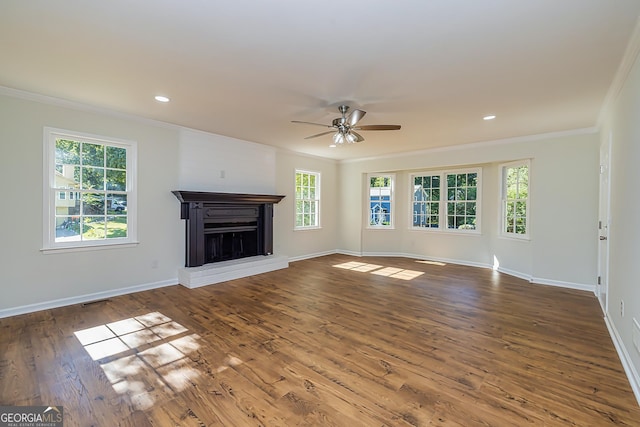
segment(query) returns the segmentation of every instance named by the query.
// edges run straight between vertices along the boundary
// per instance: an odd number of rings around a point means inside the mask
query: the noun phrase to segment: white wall
[[[262,194],[274,194],[276,186],[276,149],[272,147],[199,131],[183,129],[180,133],[179,154],[179,190]]]
[[[636,396],[640,400],[640,351],[633,347],[633,318],[640,322],[640,199],[638,195],[638,186],[640,182],[640,106],[640,61],[637,57],[635,62],[619,95],[607,113],[602,130],[603,141],[611,135],[611,193],[609,243],[609,267],[607,320],[614,331],[614,339],[623,353],[622,360],[631,376]],[[624,301],[624,317],[620,312],[620,303]]]
[[[491,143],[472,144],[447,150],[432,150],[427,152],[342,163],[339,168],[341,199],[340,217],[346,220],[339,225],[338,247],[346,253],[383,254],[404,254],[474,265],[492,266],[494,255],[499,261],[501,270],[538,282],[588,289],[594,289],[596,277],[597,243],[596,234],[598,203],[598,134],[584,131],[572,134],[552,135]],[[450,169],[475,166],[482,167],[481,235],[464,235],[441,232],[417,231],[409,230],[409,174],[415,171]],[[527,158],[531,159],[531,240],[525,241],[498,237],[499,211],[499,163]],[[363,211],[366,200],[366,173],[391,172],[396,174],[396,226],[394,230],[373,230],[365,228]]]
[[[287,196],[274,209],[274,253],[301,258],[335,251],[337,219],[336,165],[335,161],[282,152],[268,146],[107,112],[100,112],[70,103],[21,92],[3,89],[0,93],[0,182],[4,183],[4,203],[0,213],[0,317],[177,283],[177,270],[184,266],[184,223],[180,219],[179,202],[170,191],[177,190],[279,194]],[[42,246],[43,130],[45,126],[135,141],[138,145],[138,230],[139,244],[134,247],[46,254],[40,251]],[[321,230],[294,231],[294,172],[296,168],[322,172]]]
[[[296,154],[291,152],[278,151],[276,171],[277,177],[277,194],[286,196],[276,207],[274,214],[274,253],[286,255],[294,259],[299,259],[322,254],[333,253],[336,248],[336,238],[338,219],[338,190],[339,186],[336,176],[337,165],[335,161]],[[321,177],[320,228],[311,230],[294,230],[295,220],[295,169],[319,172]]]
[[[177,132],[171,129],[97,113],[7,96],[0,93],[0,180],[3,184],[3,202],[0,214],[0,314],[8,315],[15,311],[43,308],[40,304],[46,304],[58,300],[57,305],[72,302],[79,298],[113,293],[121,289],[142,286],[153,287],[175,282],[179,265],[180,235],[179,205],[170,191],[176,187],[178,178],[175,162],[178,153]],[[47,254],[40,251],[43,244],[42,224],[43,182],[43,128],[46,126],[135,141],[138,145],[138,181],[139,243],[136,247]]]

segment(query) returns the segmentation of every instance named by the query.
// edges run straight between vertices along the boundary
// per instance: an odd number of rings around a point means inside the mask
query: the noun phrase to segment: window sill
[[[77,246],[55,247],[41,248],[40,251],[44,254],[51,254],[64,253],[79,252],[100,250],[115,249],[128,248],[135,247],[140,243],[137,241],[131,241],[124,243],[117,243],[101,244],[89,245]]]
[[[307,231],[320,230],[323,228],[320,226],[316,227],[296,227],[292,230],[295,231]]]

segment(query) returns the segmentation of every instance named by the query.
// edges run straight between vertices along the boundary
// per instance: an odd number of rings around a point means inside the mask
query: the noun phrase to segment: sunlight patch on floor
[[[380,265],[352,261],[335,265],[332,267],[361,272],[368,272],[372,274],[407,280],[411,280],[419,276],[424,274],[424,272],[392,267],[385,267]]]
[[[418,263],[431,265],[440,266],[445,266],[448,264],[441,262],[437,261],[421,260],[417,260],[416,262]]]
[[[344,269],[362,272],[367,272],[383,267],[379,265],[357,262],[348,262],[345,263],[334,265],[334,267]]]
[[[373,271],[372,274],[396,278],[404,280],[411,280],[419,276],[424,274],[424,272],[417,271],[398,268],[391,267],[387,267],[376,271]]]
[[[187,356],[200,349],[200,336],[191,332],[185,327],[159,312],[152,312],[147,314],[77,331],[73,333],[93,360],[98,362],[114,390],[119,394],[127,395],[135,408],[141,410],[149,409],[159,400],[194,384],[200,375],[197,369],[192,369],[193,361]],[[229,366],[229,358],[223,361],[222,366]]]

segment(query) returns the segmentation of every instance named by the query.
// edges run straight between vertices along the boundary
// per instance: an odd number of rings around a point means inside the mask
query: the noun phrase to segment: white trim
[[[365,195],[366,199],[365,204],[365,218],[364,220],[365,228],[369,230],[395,230],[395,224],[396,198],[395,191],[396,173],[366,173],[366,184],[365,182],[366,189]],[[389,202],[390,208],[389,219],[390,225],[371,225],[371,181],[374,177],[390,177],[389,196]],[[372,187],[375,188],[388,188],[386,187]]]
[[[137,285],[128,287],[77,296],[58,299],[0,310],[0,318],[4,318],[19,315],[26,314],[39,311],[67,306],[105,299],[112,297],[170,286],[177,285],[177,278],[145,284]]]
[[[446,258],[425,256],[423,255],[407,253],[389,252],[363,252],[363,257],[398,257],[411,259],[415,259],[427,261],[439,262],[447,264],[461,265],[466,266],[482,268],[490,268],[492,267],[488,264],[478,262],[459,260]]]
[[[121,112],[110,109],[50,96],[46,95],[29,92],[4,86],[0,86],[0,95],[37,102],[45,104],[82,111],[96,113],[111,117],[119,118],[157,127],[175,130],[183,129],[184,127],[165,122]]]
[[[289,258],[290,263],[291,262],[301,261],[303,260],[310,259],[323,256],[331,255],[339,252],[334,250],[330,250],[332,251],[326,251],[309,254],[293,257]],[[360,255],[355,255],[355,253],[346,253],[340,252],[346,255],[349,255],[358,256]]]
[[[317,256],[322,256],[334,253],[359,257],[401,257],[460,265],[490,269],[494,269],[493,265],[488,263],[470,261],[455,259],[436,257],[432,257],[419,254],[396,252],[364,252],[360,253],[352,251],[339,250],[328,251]],[[573,289],[595,293],[595,286],[590,284],[585,284],[548,279],[534,277],[530,275],[513,270],[506,269],[499,267],[497,271],[529,282],[530,284],[553,286],[569,289]],[[298,259],[304,259],[314,257],[312,256],[302,256]]]
[[[599,113],[597,121],[597,128],[602,127],[606,116],[612,106],[618,97],[627,80],[628,76],[632,69],[640,53],[640,18],[637,18],[636,24],[627,44],[624,54],[606,96]]]
[[[583,284],[571,282],[560,281],[551,279],[547,279],[535,277],[533,277],[529,280],[534,284],[545,285],[559,287],[568,289],[572,289],[590,292],[594,294],[596,290],[595,285],[591,284]]]
[[[138,243],[137,232],[137,147],[136,141],[46,126],[43,129],[43,170],[44,174],[43,181],[43,242],[41,251],[45,252],[50,250],[91,248],[112,246],[121,247]],[[56,242],[56,231],[54,218],[56,213],[55,201],[58,190],[55,185],[56,170],[55,165],[55,140],[59,137],[108,146],[119,147],[126,150],[126,185],[127,207],[127,237],[123,238],[61,242]],[[109,190],[100,190],[106,194]],[[76,192],[83,192],[79,188]]]
[[[531,235],[530,231],[531,227],[531,219],[532,215],[530,210],[531,206],[531,174],[532,176],[531,158],[502,163],[498,165],[498,172],[500,183],[498,195],[499,199],[499,207],[498,212],[499,216],[498,223],[499,228],[498,235],[501,238],[529,241],[531,240]],[[528,170],[528,176],[526,206],[526,234],[507,233],[505,230],[505,219],[506,214],[505,209],[505,194],[506,190],[505,173],[506,168],[514,167],[515,166],[527,166]]]
[[[408,218],[408,230],[413,231],[429,233],[447,233],[465,235],[481,235],[482,221],[481,214],[482,208],[483,166],[466,167],[439,169],[409,172],[408,176],[409,180],[408,186],[409,190],[408,206],[407,210]],[[447,175],[469,174],[472,173],[477,173],[476,198],[476,228],[474,229],[466,229],[448,228],[448,201],[447,192],[448,188]],[[439,176],[440,180],[439,190],[440,190],[438,228],[420,227],[413,227],[414,185],[415,177],[419,176]]]
[[[581,135],[594,134],[599,133],[599,127],[593,127],[583,128],[540,134],[528,135],[502,139],[467,143],[449,146],[442,146],[422,150],[408,151],[392,154],[388,154],[377,156],[366,157],[355,159],[347,159],[339,160],[338,163],[352,163],[376,160],[383,160],[395,158],[410,157],[433,154],[434,153],[449,152],[462,150],[466,150],[511,144],[531,142],[550,139]],[[454,164],[452,167],[458,166]]]
[[[524,280],[528,281],[528,282],[532,283],[532,279],[531,275],[525,274],[514,270],[506,269],[501,267],[497,267],[496,271]],[[494,269],[493,265],[491,268]]]
[[[51,254],[55,254],[99,250],[130,248],[135,247],[141,242],[137,241],[132,241],[134,242],[120,243],[107,242],[103,243],[97,243],[88,245],[68,247],[40,248],[40,252],[47,255]]]
[[[294,168],[294,175],[293,185],[294,203],[293,209],[294,217],[294,231],[309,230],[316,230],[321,228],[321,219],[322,201],[322,183],[321,172]],[[315,213],[316,219],[316,224],[311,226],[296,226],[298,213],[297,209],[298,201],[310,200],[312,199],[298,199],[296,190],[297,184],[297,174],[313,175],[316,179],[316,184],[314,188],[317,197],[314,200],[316,204],[316,209]]]
[[[363,256],[363,254],[362,252],[346,250],[342,249],[336,249],[335,251],[331,251],[328,253],[326,255],[334,253],[344,255],[359,257]]]
[[[608,329],[609,333],[619,357],[626,375],[628,379],[633,392],[639,405],[640,405],[640,376],[635,368],[632,360],[625,346],[623,341],[617,331],[614,324],[605,313],[604,318],[605,323]]]

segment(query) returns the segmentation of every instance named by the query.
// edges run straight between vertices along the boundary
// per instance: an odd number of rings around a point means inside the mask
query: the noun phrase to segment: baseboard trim
[[[596,289],[595,285],[590,285],[570,282],[560,281],[533,277],[530,279],[531,283],[545,285],[560,287],[564,288],[571,289],[586,291],[593,293],[595,296]]]
[[[640,405],[640,377],[633,364],[630,356],[626,349],[626,348],[613,323],[605,313],[604,320],[620,360],[633,392],[639,405]]]
[[[15,316],[55,308],[89,302],[132,293],[155,289],[179,284],[176,278],[162,281],[105,291],[88,294],[72,297],[64,298],[5,309],[0,310],[0,318]]]
[[[430,257],[418,254],[393,252],[365,252],[359,253],[351,251],[337,250],[333,253],[362,257],[398,257],[409,258],[442,263],[493,269],[493,265],[486,263],[436,257]],[[545,285],[587,291],[591,292],[595,294],[596,289],[595,285],[584,284],[548,279],[539,278],[513,270],[503,268],[499,267],[496,271],[525,280],[533,284]]]
[[[293,257],[289,258],[290,263],[291,262],[301,261],[303,260],[315,258],[323,256],[331,255],[337,253],[334,249],[330,251],[326,251],[310,254]]]

